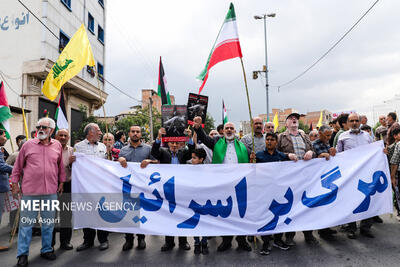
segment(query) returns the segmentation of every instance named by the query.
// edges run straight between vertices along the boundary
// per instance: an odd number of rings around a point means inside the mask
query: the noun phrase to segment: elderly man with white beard
[[[40,202],[40,217],[42,236],[42,247],[40,256],[48,260],[55,260],[56,256],[52,247],[52,235],[54,226],[55,210],[44,205],[57,199],[57,193],[62,193],[63,189],[63,184],[66,179],[65,171],[63,162],[62,147],[59,141],[52,139],[51,136],[55,128],[55,121],[49,118],[41,118],[37,124],[37,138],[28,141],[22,146],[15,163],[11,177],[13,194],[16,198],[20,192],[22,195],[21,203],[31,204],[30,208],[21,208],[20,217],[20,222],[18,238],[18,266],[28,266],[28,260],[29,248],[32,236],[32,227],[37,220],[38,210],[32,208],[35,202]],[[22,176],[22,183],[20,188],[19,183]]]
[[[197,135],[197,138],[213,151],[212,164],[229,164],[248,163],[249,161],[248,152],[246,146],[241,142],[235,138],[235,125],[230,122],[225,123],[224,128],[223,136],[217,136],[213,138],[207,136],[202,127],[201,128],[202,121],[201,117],[195,117],[193,126],[195,131]],[[234,236],[223,236],[223,242],[218,246],[218,251],[223,251],[227,250],[232,247],[231,243]],[[245,236],[237,236],[236,239],[238,243],[238,249],[247,251],[251,251],[251,247],[247,242]]]

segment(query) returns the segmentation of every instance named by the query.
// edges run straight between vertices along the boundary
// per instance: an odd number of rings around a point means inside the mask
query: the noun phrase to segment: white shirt
[[[227,142],[227,148],[225,156],[223,162],[223,164],[237,164],[238,162],[238,160],[235,148],[234,140],[230,141],[226,140]]]
[[[86,139],[84,139],[84,140],[76,144],[75,144],[74,148],[76,152],[82,153],[84,154],[93,156],[106,159],[107,157],[107,151],[106,146],[102,143],[98,142],[94,144],[90,144],[90,142]]]

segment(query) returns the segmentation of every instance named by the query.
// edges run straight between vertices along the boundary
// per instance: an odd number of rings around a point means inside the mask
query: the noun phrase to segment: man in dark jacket
[[[151,155],[156,159],[162,164],[186,164],[187,161],[191,159],[191,151],[195,149],[195,146],[191,137],[191,131],[187,129],[185,132],[189,136],[188,149],[184,148],[180,149],[178,148],[182,146],[181,142],[167,142],[168,148],[161,147],[161,139],[166,133],[165,128],[161,128],[158,133],[158,136],[153,145],[151,151]],[[172,249],[175,245],[173,236],[165,236],[165,244],[161,247],[161,251],[168,251]],[[179,248],[183,250],[190,250],[190,246],[187,241],[187,237],[179,237]],[[146,167],[149,161],[142,161],[142,167]]]

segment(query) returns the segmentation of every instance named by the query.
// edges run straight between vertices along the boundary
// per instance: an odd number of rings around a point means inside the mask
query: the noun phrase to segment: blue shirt
[[[289,160],[288,156],[285,154],[275,149],[274,153],[271,156],[270,152],[269,154],[266,148],[264,151],[257,152],[256,155],[256,162],[259,163],[274,162],[281,161],[285,161]]]
[[[175,154],[171,152],[171,164],[180,164],[180,163],[176,152]]]
[[[114,146],[113,147],[118,149],[122,149],[124,146],[124,144],[119,140],[117,140],[114,144]]]

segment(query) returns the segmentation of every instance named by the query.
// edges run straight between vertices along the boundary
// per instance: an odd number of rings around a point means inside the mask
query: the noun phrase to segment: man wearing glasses
[[[32,228],[37,220],[38,210],[32,208],[38,200],[40,204],[40,214],[42,237],[42,247],[40,256],[48,260],[55,260],[56,256],[52,247],[52,235],[54,226],[55,210],[47,205],[47,208],[44,204],[57,200],[57,193],[63,193],[63,184],[66,179],[65,171],[63,163],[62,146],[59,141],[52,139],[51,136],[55,128],[55,121],[49,118],[41,118],[37,124],[37,138],[27,141],[22,147],[16,160],[11,177],[13,194],[16,198],[20,192],[22,195],[21,203],[31,204],[30,208],[21,208],[20,217],[20,222],[18,238],[18,266],[28,266],[28,260],[29,248],[32,236]],[[20,177],[23,177],[21,188],[19,186]]]
[[[360,130],[360,117],[357,113],[353,113],[348,116],[347,124],[350,129],[342,134],[340,135],[336,148],[337,152],[342,152],[363,145],[368,144],[373,142],[372,138],[367,132]],[[371,232],[372,218],[367,218],[369,219],[362,220],[360,226],[360,234],[370,238],[374,238],[374,236]],[[347,237],[351,239],[355,239],[356,237],[357,226],[356,222],[348,223],[347,230]]]

